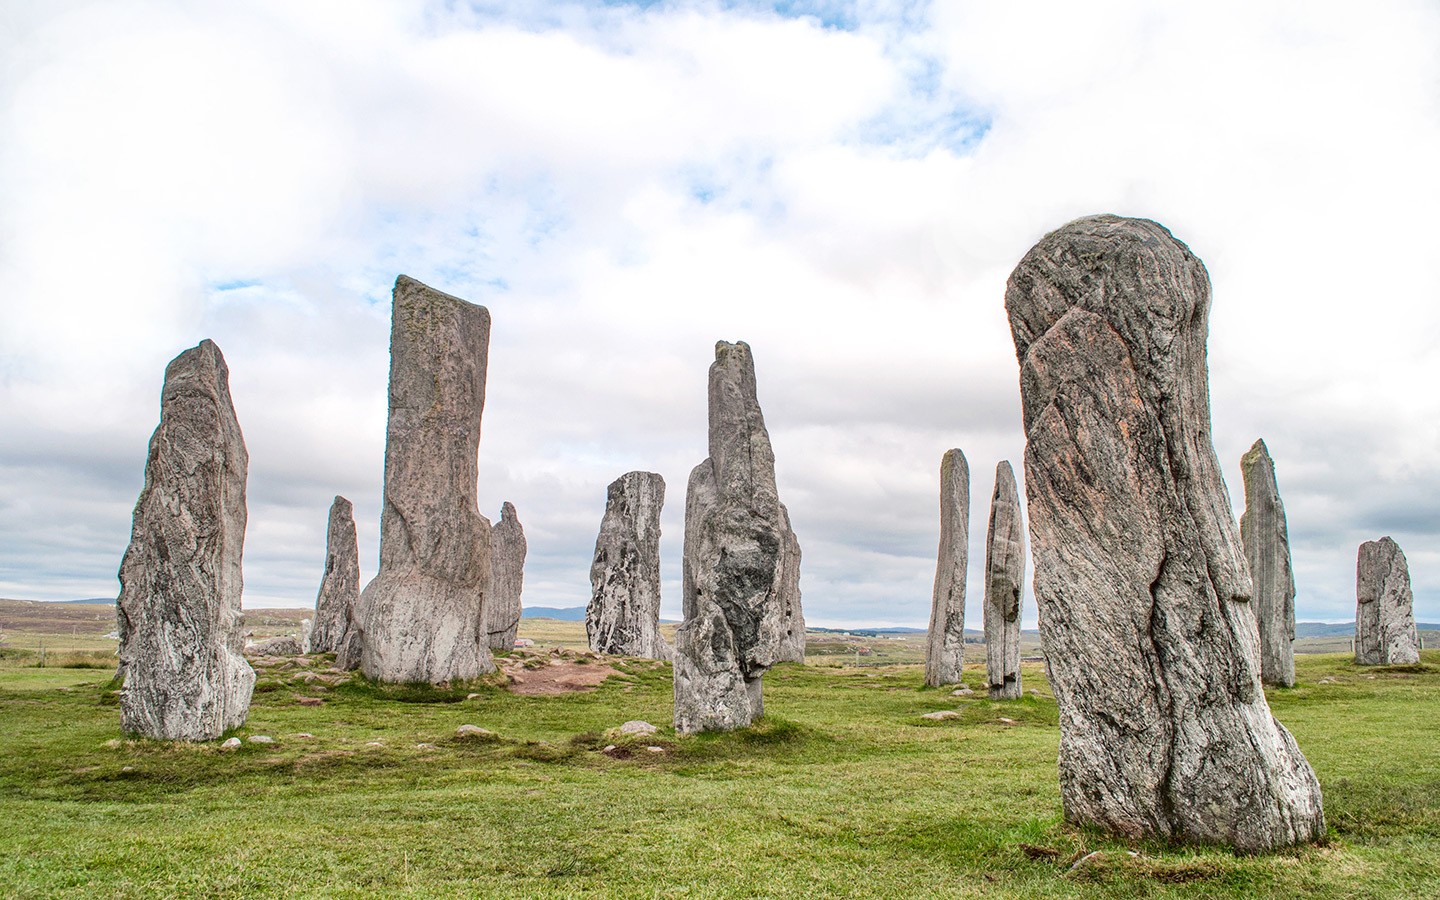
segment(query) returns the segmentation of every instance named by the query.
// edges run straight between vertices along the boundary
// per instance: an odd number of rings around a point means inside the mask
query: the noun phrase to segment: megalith
[[[969,493],[970,478],[967,460],[960,449],[952,449],[943,453],[940,474],[940,535],[926,653],[925,683],[931,687],[961,683],[964,658],[964,620],[968,561]]]
[[[803,631],[798,589],[798,546],[776,487],[774,454],[758,401],[753,358],[748,344],[722,342],[716,344],[716,358],[709,371],[709,457],[692,471],[687,485],[683,571],[683,617],[674,648],[674,724],[678,733],[746,727],[763,713],[761,682],[764,672],[792,652],[797,631]]]
[[[659,632],[661,585],[659,553],[660,519],[666,488],[661,474],[633,470],[614,480],[607,488],[606,506],[595,546],[590,574],[592,592],[586,613],[586,630],[590,648],[593,652],[658,659],[671,659],[671,650]]]
[[[355,611],[360,633],[359,667],[367,677],[384,682],[438,682],[472,678],[495,670],[489,648],[485,609],[492,575],[491,530],[477,506],[478,449],[486,383],[490,317],[487,309],[448,295],[401,275],[393,290],[390,381],[379,571],[362,593]]]
[[[307,653],[339,653],[351,631],[360,590],[359,585],[360,578],[357,535],[352,502],[338,494],[331,504],[328,520],[325,570],[316,600],[316,610]]]
[[[986,648],[988,691],[991,699],[1015,699],[1022,696],[1020,665],[1020,606],[1026,559],[1026,545],[1016,480],[1009,460],[997,463],[987,534],[983,620]]]
[[[1285,512],[1278,490],[1273,461],[1263,440],[1257,440],[1242,457],[1241,466],[1245,492],[1245,510],[1240,519],[1242,540],[1253,583],[1253,604],[1259,630],[1262,683],[1290,688],[1295,682],[1293,644],[1295,633],[1294,597],[1295,592]]]
[[[1203,264],[1164,227],[1152,221],[1104,215],[1077,220],[1043,237],[1010,275],[1005,301],[1019,362],[1026,447],[1025,478],[1041,637],[1060,718],[1059,770],[1065,819],[1131,836],[1228,845],[1250,853],[1318,839],[1325,834],[1320,786],[1304,755],[1268,709],[1260,678],[1259,634],[1251,604],[1252,584],[1211,438],[1206,347],[1211,288]]]
[[[512,503],[507,501],[502,504],[501,518],[491,527],[492,547],[492,595],[487,599],[488,645],[491,650],[513,650],[521,614],[524,565],[528,547],[522,526]]]
[[[1357,597],[1355,662],[1364,665],[1398,665],[1419,663],[1419,637],[1413,614],[1413,596],[1406,557],[1397,543],[1388,536],[1379,540],[1361,543],[1357,559]]]
[[[248,456],[230,395],[226,363],[218,347],[209,339],[175,357],[165,370],[159,425],[150,440],[143,485],[133,514],[132,537],[119,571],[121,589],[117,604],[120,665],[125,679],[120,697],[121,727],[126,732],[157,739],[209,741],[246,721],[256,676],[243,656],[244,638],[240,628],[243,544],[247,518],[246,495]]]

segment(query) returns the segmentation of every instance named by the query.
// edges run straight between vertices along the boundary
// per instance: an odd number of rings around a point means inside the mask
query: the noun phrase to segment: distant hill
[[[586,607],[581,606],[577,607],[560,608],[546,607],[527,607],[522,609],[521,619],[538,618],[545,618],[563,621],[584,621],[586,617]]]

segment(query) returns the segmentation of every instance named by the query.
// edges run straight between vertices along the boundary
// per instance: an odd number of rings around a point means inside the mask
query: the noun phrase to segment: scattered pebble
[[[383,748],[384,744],[380,741],[372,741],[368,742],[364,745],[368,747],[379,748]]]
[[[266,735],[255,735],[248,738],[249,743],[264,744],[272,744],[276,742],[273,737]]]
[[[325,699],[318,697],[300,697],[296,699],[300,706],[315,707],[323,705]]]
[[[632,720],[626,722],[619,727],[618,731],[623,734],[638,735],[646,735],[658,733],[658,728],[652,724],[639,720]]]
[[[237,737],[232,737],[225,740],[220,746],[221,751],[234,751],[241,747],[242,741]]]
[[[664,753],[664,748],[659,746],[647,746],[646,750],[653,753]]]
[[[435,744],[422,742],[415,745],[415,749],[426,750],[432,750],[437,749]]]
[[[311,733],[305,733],[303,732],[294,734],[293,737],[297,739],[307,740],[314,739],[315,735]]]
[[[960,712],[948,710],[927,713],[922,715],[921,718],[932,720],[943,720],[962,717]]]
[[[602,752],[607,754],[617,749],[616,745],[611,744],[603,748]]]
[[[951,692],[952,696],[966,696],[973,695],[975,691],[967,687],[962,687]]]
[[[120,771],[123,773],[133,772],[135,767],[127,765],[121,767]]]
[[[121,739],[111,739],[105,742],[104,747],[111,749],[117,749],[122,746],[123,742]]]
[[[1010,718],[1005,717],[1001,717],[996,720],[1000,723],[1006,725],[1015,725],[1019,723],[1015,720]]]
[[[471,700],[478,699],[481,695],[478,693],[472,693],[467,694],[466,700]]]
[[[471,724],[463,724],[456,729],[456,737],[462,738],[471,737],[478,737],[492,735],[493,731]]]
[[[1336,679],[1326,676],[1328,677],[1323,677],[1316,683],[1321,684],[1333,684],[1337,683]]]

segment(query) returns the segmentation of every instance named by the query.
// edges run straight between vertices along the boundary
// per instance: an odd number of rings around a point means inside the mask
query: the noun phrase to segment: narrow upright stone
[[[348,633],[352,630],[356,604],[359,598],[359,580],[358,543],[352,503],[342,496],[336,496],[329,511],[325,571],[317,596],[315,614],[308,652],[319,653],[338,653],[345,644]]]
[[[675,729],[680,733],[746,727],[763,713],[761,678],[766,670],[784,658],[803,627],[798,594],[798,547],[776,488],[774,455],[757,398],[753,359],[748,344],[721,342],[716,344],[716,359],[709,372],[709,457],[692,471],[687,488],[683,572],[684,620],[677,634],[674,658]]]
[[[523,570],[528,547],[523,528],[511,503],[507,501],[503,503],[500,521],[492,525],[492,594],[487,603],[488,638],[490,650],[513,650],[522,610]]]
[[[619,477],[608,486],[606,505],[595,547],[590,574],[592,592],[586,615],[586,629],[590,648],[593,652],[670,660],[672,651],[659,632],[661,582],[659,554],[660,518],[665,493],[664,479],[657,473],[633,471]]]
[[[400,275],[393,292],[389,404],[379,572],[362,593],[356,610],[360,631],[360,668],[367,677],[384,682],[438,682],[472,678],[495,670],[489,649],[485,610],[492,572],[490,527],[477,506],[478,449],[486,383],[490,317],[487,310]]]
[[[968,559],[969,495],[969,465],[961,449],[950,449],[942,457],[940,476],[940,536],[927,645],[925,683],[931,687],[961,683],[964,658],[964,621]]]
[[[1262,680],[1266,684],[1289,687],[1295,684],[1293,645],[1295,630],[1294,601],[1295,592],[1285,512],[1278,490],[1273,461],[1263,440],[1257,440],[1241,459],[1246,504],[1240,523],[1243,544],[1254,586],[1253,602],[1259,630]]]
[[[1319,782],[1289,733],[1271,716],[1261,684],[1259,642],[1248,567],[1211,440],[1206,347],[1211,288],[1203,264],[1162,226],[1147,220],[1098,216],[1077,220],[1047,235],[1027,253],[1008,280],[1006,306],[1021,368],[1027,496],[1042,642],[1059,709],[1061,790],[1066,819],[1125,834],[1262,851],[1323,837],[1324,823]]]
[[[1413,597],[1407,561],[1399,545],[1389,536],[1361,544],[1357,559],[1357,598],[1355,662],[1364,665],[1398,665],[1419,663],[1419,637],[1413,614]]]
[[[120,704],[122,730],[150,738],[195,741],[212,740],[245,721],[256,677],[243,655],[244,638],[240,629],[243,543],[247,519],[246,494],[248,456],[229,391],[228,369],[218,346],[207,340],[177,356],[166,368],[159,424],[150,441],[144,483],[134,511],[131,540],[118,573],[121,587],[117,608],[120,666],[125,675]]]
[[[986,645],[989,696],[993,699],[1015,699],[1022,696],[1020,665],[1020,606],[1026,559],[1026,546],[1017,486],[1011,465],[1007,460],[997,464],[987,533],[985,594],[983,619]]]

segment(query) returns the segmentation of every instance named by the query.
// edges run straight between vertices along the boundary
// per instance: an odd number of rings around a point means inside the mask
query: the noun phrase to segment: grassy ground
[[[922,688],[918,667],[781,666],[765,677],[768,717],[751,732],[678,738],[669,732],[669,667],[634,660],[596,691],[555,697],[519,697],[492,685],[381,689],[352,681],[328,686],[324,662],[263,671],[243,736],[272,735],[274,744],[247,743],[239,750],[120,739],[116,698],[103,670],[0,665],[0,884],[6,897],[294,896],[705,897],[1411,897],[1440,895],[1440,651],[1427,651],[1419,668],[1359,670],[1342,656],[1301,657],[1299,687],[1271,694],[1274,712],[1295,734],[1324,783],[1330,838],[1325,844],[1263,857],[1120,841],[1062,825],[1056,778],[1057,714],[1038,666],[1026,668],[1027,698],[1004,704]],[[663,726],[654,738],[626,739],[605,733],[630,718]],[[495,735],[459,740],[454,729],[468,722]],[[932,723],[921,714],[956,709],[961,717]],[[1072,873],[1074,860],[1101,850]],[[980,689],[978,668],[966,680]]]

